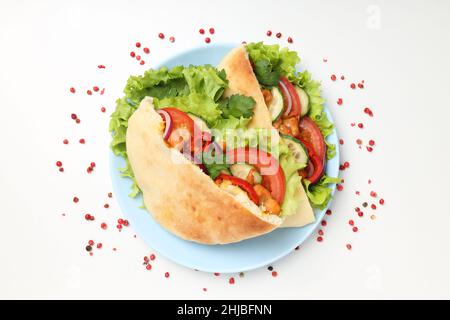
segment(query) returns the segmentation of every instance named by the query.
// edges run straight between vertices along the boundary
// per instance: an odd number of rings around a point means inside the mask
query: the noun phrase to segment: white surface
[[[450,221],[448,198],[449,160],[448,126],[450,113],[448,104],[450,5],[448,1],[309,1],[277,1],[278,12],[266,1],[224,6],[225,2],[201,1],[195,2],[147,1],[63,1],[0,1],[0,88],[2,149],[0,163],[1,231],[0,298],[333,298],[450,298],[450,262],[448,232]],[[141,264],[143,256],[151,252],[139,239],[133,239],[131,227],[119,234],[113,224],[121,213],[114,200],[109,210],[102,207],[111,188],[107,158],[109,135],[107,131],[108,115],[98,111],[103,104],[111,112],[129,74],[144,70],[128,56],[136,40],[150,46],[152,53],[144,58],[155,64],[162,58],[204,42],[196,30],[210,26],[217,29],[212,42],[266,40],[265,30],[283,32],[282,44],[286,44],[286,35],[293,35],[295,42],[291,47],[300,51],[305,66],[321,79],[341,136],[346,140],[342,158],[351,162],[351,169],[344,172],[345,190],[337,195],[322,244],[311,239],[298,251],[273,265],[280,275],[274,279],[266,269],[246,273],[244,279],[235,274],[236,285],[229,285],[226,276],[217,277],[180,267],[158,255],[152,271],[146,271]],[[365,194],[374,188],[387,200],[376,221],[355,218],[353,208],[360,203],[353,193],[358,189]],[[359,135],[366,140],[372,137],[378,142],[374,154],[357,150],[354,141]],[[90,237],[106,246],[90,258],[83,249]],[[106,86],[105,96],[89,97],[83,92],[93,85]],[[174,44],[156,38],[159,31],[177,36]],[[350,91],[349,82],[366,80],[364,90]],[[345,74],[347,81],[333,83],[329,80],[331,73]],[[361,110],[367,104],[374,110],[375,117],[369,121]],[[353,233],[347,222],[351,216],[356,220],[361,232]],[[98,163],[94,174],[88,176],[84,171],[91,161]],[[84,222],[83,214],[91,211],[97,219],[94,223]],[[56,159],[63,161],[66,172],[60,175],[55,166]],[[364,120],[365,130],[350,127],[350,122]],[[83,121],[76,126],[69,117],[74,111]],[[108,232],[98,228],[101,221],[109,222]],[[339,97],[344,98],[344,106],[338,108],[334,102]],[[74,85],[79,92],[72,96],[68,91]],[[75,194],[82,200],[76,205],[71,202]],[[353,243],[352,252],[344,248],[347,242]],[[97,64],[106,64],[107,70],[97,70]],[[71,139],[69,147],[62,144],[63,138]],[[82,137],[88,141],[84,146],[76,142]],[[164,278],[164,271],[172,273],[169,279]],[[366,183],[370,177],[375,182],[370,186]]]

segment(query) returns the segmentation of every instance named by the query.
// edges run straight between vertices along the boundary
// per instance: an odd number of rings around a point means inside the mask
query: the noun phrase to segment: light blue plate
[[[233,244],[223,245],[203,245],[183,240],[163,229],[151,216],[146,210],[139,208],[142,204],[142,196],[134,199],[129,197],[131,183],[131,179],[121,178],[118,170],[125,165],[124,159],[116,156],[111,152],[110,161],[113,186],[116,197],[123,212],[138,235],[152,248],[165,257],[187,267],[208,272],[234,273],[254,269],[270,264],[291,252],[311,235],[322,219],[327,209],[315,211],[316,222],[300,228],[279,229],[265,235]],[[209,45],[204,47],[191,50],[173,57],[160,65],[162,66],[173,67],[177,65],[187,65],[192,64],[197,65],[206,64],[217,65],[221,60],[235,45]],[[330,176],[338,176],[339,170],[339,147],[337,134],[335,130],[328,138],[328,141],[336,145],[336,156],[327,163],[326,173]],[[333,121],[330,113],[327,109],[327,114],[330,120]],[[336,185],[331,185],[334,193]]]

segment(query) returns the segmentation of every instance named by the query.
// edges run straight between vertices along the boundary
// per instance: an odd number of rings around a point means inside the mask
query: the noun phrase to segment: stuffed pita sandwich
[[[300,60],[297,53],[286,48],[280,49],[279,45],[266,45],[260,42],[240,46],[232,50],[222,61],[218,68],[226,71],[229,81],[229,86],[224,94],[232,94],[238,92],[251,92],[256,102],[253,119],[250,125],[265,128],[274,127],[280,135],[280,147],[287,147],[280,161],[284,170],[286,181],[286,197],[280,217],[284,219],[282,227],[300,227],[315,221],[313,208],[325,208],[331,198],[331,189],[329,184],[340,181],[325,175],[326,162],[335,156],[335,146],[327,142],[326,138],[333,131],[333,124],[328,120],[323,105],[324,101],[320,95],[320,84],[312,79],[308,72],[296,72],[296,65]]]

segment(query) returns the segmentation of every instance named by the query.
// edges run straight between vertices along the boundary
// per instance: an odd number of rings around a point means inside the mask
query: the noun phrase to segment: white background
[[[0,298],[183,298],[194,299],[217,298],[450,298],[449,203],[449,112],[450,1],[245,1],[195,1],[7,1],[0,2],[0,111],[1,152],[0,169]],[[295,42],[290,46],[300,52],[302,62],[323,84],[324,93],[345,143],[341,158],[350,162],[350,169],[343,172],[345,190],[337,194],[322,244],[314,236],[297,251],[273,265],[279,274],[275,279],[266,268],[246,273],[243,279],[235,273],[236,284],[228,284],[228,275],[215,276],[178,266],[158,255],[151,272],[142,267],[142,257],[152,252],[139,238],[135,239],[131,227],[120,233],[113,227],[121,210],[112,198],[109,209],[102,208],[111,189],[108,161],[108,118],[128,76],[145,70],[128,56],[137,40],[153,51],[145,59],[150,65],[193,46],[206,45],[196,30],[211,27],[217,29],[211,43],[267,40],[266,29],[284,33],[280,43],[286,45],[286,36],[291,35]],[[369,219],[370,209],[362,219],[355,216],[354,207],[368,199],[369,190],[376,190],[386,201],[386,205],[378,210],[375,222]],[[356,148],[355,140],[376,139],[377,145],[374,154]],[[83,250],[89,238],[102,242],[105,246],[91,257]],[[105,96],[87,96],[84,91],[95,84],[106,88]],[[158,40],[158,32],[176,36],[176,43]],[[365,90],[350,90],[349,84],[365,79]],[[372,120],[362,113],[363,106],[370,106],[376,115]],[[330,82],[331,73],[347,76],[345,81]],[[98,164],[91,176],[84,171],[92,160]],[[347,222],[353,218],[361,230],[354,234]],[[96,221],[88,224],[83,218],[86,212],[94,213]],[[78,126],[69,118],[74,111],[83,121]],[[63,160],[65,173],[59,173],[55,165],[56,160]],[[365,129],[352,128],[349,123],[364,121]],[[105,232],[98,227],[101,221],[108,221],[109,229]],[[335,102],[341,96],[345,104],[339,108]],[[77,88],[77,95],[69,94],[70,85]],[[108,107],[106,115],[99,111],[101,105]],[[81,199],[76,206],[71,199],[76,195]],[[61,144],[64,138],[71,140],[68,146]],[[97,64],[107,65],[105,70],[98,70]],[[353,245],[353,251],[346,250],[347,242]],[[85,137],[85,146],[76,142]],[[168,280],[163,275],[167,270],[171,275]]]

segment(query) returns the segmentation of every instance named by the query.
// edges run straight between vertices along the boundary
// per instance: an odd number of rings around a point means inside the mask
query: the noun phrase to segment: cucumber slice
[[[211,132],[208,126],[204,120],[199,117],[196,116],[190,113],[188,113],[189,117],[193,120],[195,124],[201,131],[211,133]]]
[[[270,113],[272,122],[275,122],[282,115],[284,107],[283,97],[280,91],[277,87],[273,87],[271,91],[272,96],[272,100],[269,106],[268,105],[268,109]]]
[[[287,145],[294,157],[297,163],[301,163],[305,165],[306,166],[308,162],[308,156],[306,148],[303,145],[300,141],[288,135],[282,135],[283,142]]]
[[[300,99],[301,109],[301,116],[303,116],[307,114],[309,110],[309,99],[308,95],[304,90],[297,86],[295,88],[298,95]]]
[[[237,164],[233,164],[230,168],[232,175],[241,179],[246,180],[250,170],[255,169],[253,166],[243,163],[239,163]],[[261,184],[262,182],[262,177],[260,173],[256,170],[254,170],[253,175],[255,184]]]

